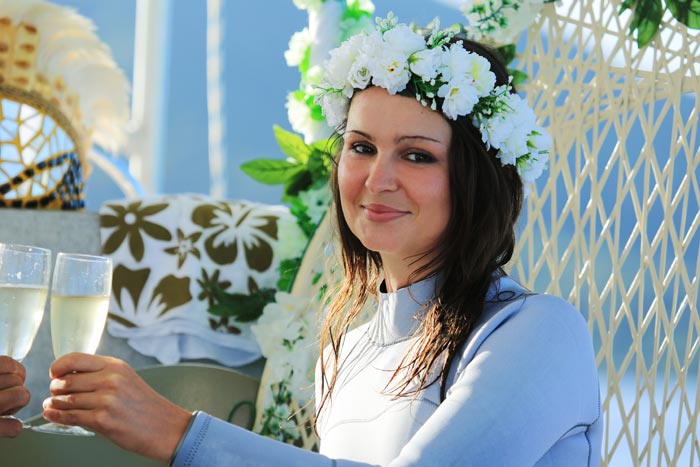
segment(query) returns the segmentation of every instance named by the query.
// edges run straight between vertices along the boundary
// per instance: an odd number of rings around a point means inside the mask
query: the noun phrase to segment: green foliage
[[[624,0],[620,8],[619,15],[628,9],[632,10],[633,17],[628,31],[632,36],[636,35],[636,40],[639,47],[646,45],[654,36],[658,32],[663,14],[663,7],[660,0]]]
[[[361,9],[361,3],[359,0],[355,0],[347,5],[347,9],[343,13],[342,20],[352,19],[359,20],[365,17],[371,18],[372,14],[368,11]]]
[[[312,151],[310,147],[306,145],[302,138],[296,134],[282,129],[279,125],[274,125],[273,130],[275,138],[280,148],[285,155],[294,160],[302,164],[307,163]]]
[[[265,184],[274,185],[284,183],[288,180],[296,176],[303,168],[303,164],[279,159],[258,159],[241,164],[242,171],[257,181]]]
[[[312,221],[308,214],[308,208],[297,196],[291,199],[290,211],[297,219],[297,223],[308,238],[311,238],[317,227]]]
[[[516,51],[516,44],[510,44],[496,48],[496,50],[506,67],[508,72],[513,78],[512,84],[516,86],[527,81],[528,75],[522,71],[515,68],[511,68],[509,65],[514,61],[517,56]]]
[[[332,160],[328,150],[330,146],[329,140],[324,140],[307,145],[301,137],[276,125],[273,132],[281,150],[291,160],[273,159],[262,158],[250,161],[240,165],[243,172],[262,183],[273,185],[282,184],[284,188],[283,201],[291,203],[300,192],[322,183],[327,183],[330,173]]]
[[[208,313],[222,317],[231,317],[240,322],[250,322],[254,321],[261,315],[264,308],[267,304],[274,301],[275,290],[268,288],[257,289],[250,294],[232,293],[228,293],[213,283],[207,286],[214,302],[208,308]]]
[[[639,47],[643,47],[651,41],[660,29],[663,16],[666,9],[667,8],[676,19],[683,24],[691,28],[700,29],[700,0],[665,0],[663,5],[661,0],[623,0],[619,13],[622,13],[627,10],[632,10],[632,20],[630,24],[629,31],[631,35],[636,36],[636,41]]]
[[[290,259],[285,259],[280,262],[278,269],[280,273],[280,278],[278,279],[277,286],[278,290],[287,292],[290,291],[299,268],[301,264],[302,257],[298,257]]]
[[[696,29],[700,29],[700,0],[666,0],[666,5],[676,19],[690,28]]]

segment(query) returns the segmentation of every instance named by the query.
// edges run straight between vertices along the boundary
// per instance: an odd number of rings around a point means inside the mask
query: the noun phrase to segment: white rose
[[[548,159],[547,155],[540,154],[537,157],[530,160],[528,162],[524,167],[519,167],[518,170],[520,177],[524,184],[530,184],[534,182],[543,172],[547,165]]]
[[[343,93],[337,92],[324,92],[314,100],[322,108],[322,112],[325,118],[327,123],[330,127],[334,128],[343,123],[346,117],[349,105],[349,97],[346,97]]]
[[[443,66],[441,69],[442,79],[445,81],[449,81],[453,79],[459,79],[469,74],[471,67],[471,55],[459,42],[451,45],[443,55]]]
[[[344,89],[347,85],[347,79],[350,69],[363,48],[366,38],[364,34],[360,34],[352,37],[346,41],[339,47],[330,51],[330,57],[325,63],[323,67],[325,71],[323,81],[327,83],[332,87],[338,89]]]
[[[425,49],[412,54],[409,60],[409,66],[412,72],[420,77],[425,81],[429,81],[437,77],[440,68],[442,64],[444,52],[439,47],[434,49]]]
[[[375,53],[370,57],[368,65],[371,72],[373,84],[384,88],[392,95],[404,90],[411,76],[408,66],[408,55],[401,50],[389,47],[385,44],[384,46],[373,50]]]
[[[491,64],[487,59],[475,53],[470,53],[469,68],[467,72],[470,77],[474,80],[474,84],[478,92],[480,97],[488,95],[490,91],[494,88],[496,81],[496,75],[490,70]]]
[[[454,80],[441,86],[438,91],[438,96],[443,98],[442,111],[447,117],[454,120],[458,117],[468,115],[472,110],[474,106],[478,101],[479,96],[477,90],[469,81],[463,80]]]
[[[426,45],[424,37],[420,34],[414,31],[408,26],[404,24],[401,24],[387,31],[383,35],[383,40],[390,48],[400,52],[405,56],[408,56],[418,51],[426,49]]]
[[[348,81],[353,88],[358,89],[362,89],[366,88],[370,81],[371,75],[368,63],[368,57],[364,54],[360,54],[350,68],[348,76]]]
[[[499,147],[499,152],[497,156],[501,161],[504,164],[516,165],[517,159],[522,156],[526,155],[530,152],[527,143],[528,129],[523,126],[518,126],[512,125],[512,129],[505,137]]]
[[[475,125],[478,126],[482,135],[482,139],[488,150],[492,147],[500,148],[503,142],[513,130],[513,123],[512,119],[505,118],[503,115],[493,115],[486,119],[482,119],[480,124],[475,122]],[[503,164],[514,164],[515,160],[503,160]]]

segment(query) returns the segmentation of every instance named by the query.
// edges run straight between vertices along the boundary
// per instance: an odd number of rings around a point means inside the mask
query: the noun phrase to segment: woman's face
[[[388,94],[384,88],[371,87],[354,95],[348,115],[343,147],[338,168],[338,181],[343,215],[350,229],[366,248],[381,254],[384,263],[392,259],[403,260],[424,253],[433,247],[443,234],[450,216],[448,157],[452,129],[442,115],[423,106],[414,98]]]

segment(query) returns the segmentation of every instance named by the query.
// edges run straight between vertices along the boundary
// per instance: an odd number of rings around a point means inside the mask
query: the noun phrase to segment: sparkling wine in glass
[[[72,352],[94,354],[100,342],[107,318],[112,279],[112,263],[109,257],[77,254],[58,253],[53,277],[50,304],[51,333],[54,354],[56,358]],[[48,423],[33,428],[42,432],[89,436],[95,435],[93,433],[80,427],[63,425],[54,423]]]
[[[51,250],[25,245],[0,243],[0,355],[6,355],[18,361],[22,361],[29,351],[42,321],[48,293],[51,258]],[[3,415],[7,418],[17,418],[10,415]],[[29,426],[23,423],[26,429]]]

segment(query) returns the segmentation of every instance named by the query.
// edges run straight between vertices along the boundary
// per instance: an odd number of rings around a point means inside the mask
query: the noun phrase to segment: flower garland
[[[547,161],[552,142],[545,130],[536,123],[536,116],[523,98],[511,92],[511,85],[495,86],[496,78],[490,67],[489,61],[477,54],[465,50],[460,42],[450,44],[456,32],[452,29],[440,31],[438,22],[427,39],[408,25],[402,24],[390,13],[386,19],[377,19],[377,29],[370,33],[363,32],[352,37],[330,52],[330,58],[323,67],[325,71],[316,100],[330,125],[338,126],[345,120],[350,101],[355,91],[364,89],[370,85],[383,87],[391,94],[412,95],[425,106],[441,111],[446,118],[455,120],[459,117],[468,117],[480,131],[486,147],[498,149],[497,156],[503,165],[514,165],[525,185],[531,184],[542,173]]]

